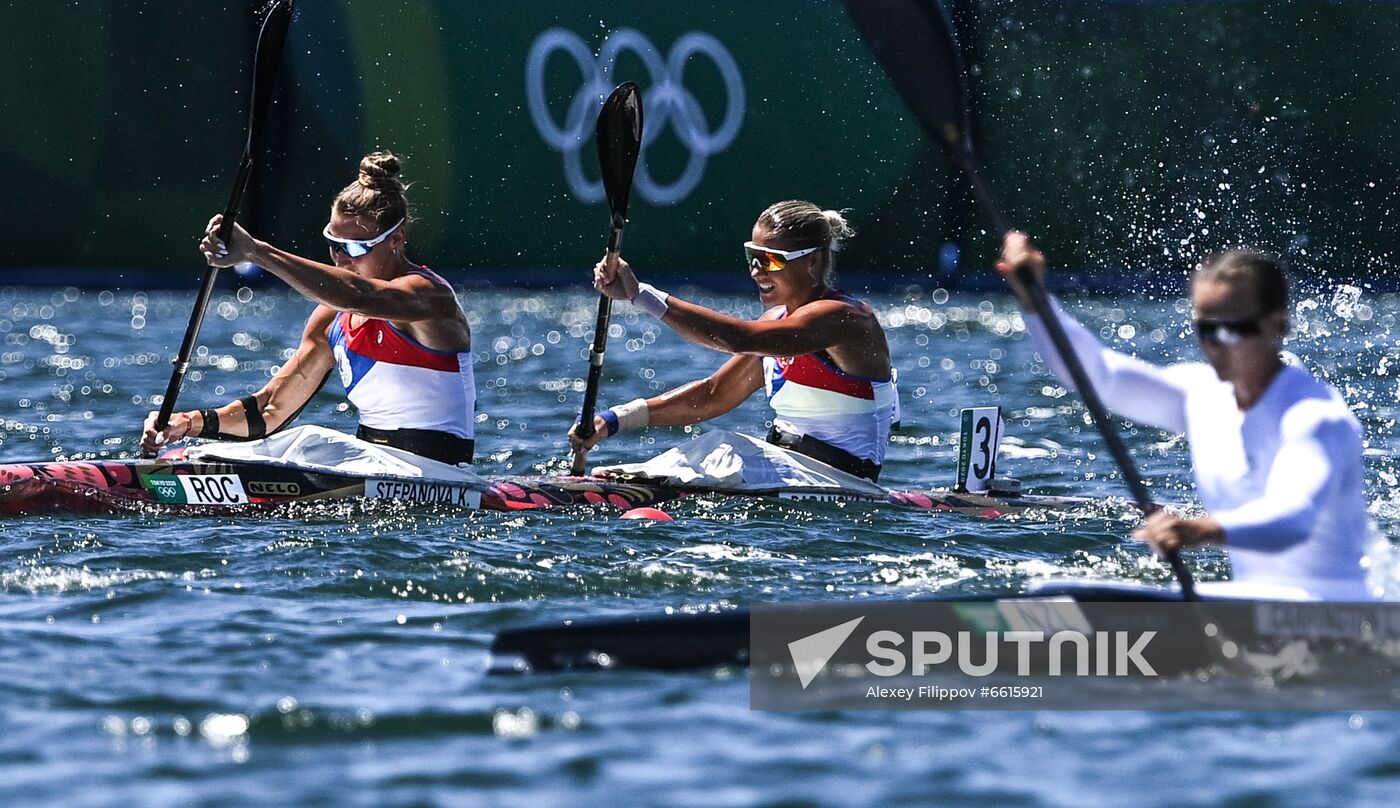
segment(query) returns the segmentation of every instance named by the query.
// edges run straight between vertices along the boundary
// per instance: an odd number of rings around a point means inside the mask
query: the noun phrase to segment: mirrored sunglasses
[[[323,235],[332,250],[342,252],[352,258],[357,258],[367,254],[377,245],[385,240],[402,225],[405,220],[401,218],[398,222],[374,238],[367,240],[360,240],[346,239],[335,236],[330,232],[330,224],[328,223],[323,230]]]
[[[790,251],[786,251],[763,246],[750,241],[744,244],[744,248],[748,265],[752,270],[774,272],[783,270],[789,262],[816,252],[821,247],[813,247]]]

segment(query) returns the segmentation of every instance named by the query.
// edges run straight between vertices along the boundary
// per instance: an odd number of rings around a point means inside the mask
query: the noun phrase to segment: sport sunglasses
[[[814,247],[790,251],[785,251],[763,246],[750,241],[745,243],[744,247],[748,265],[754,270],[772,272],[780,271],[786,268],[787,263],[815,252],[822,248]]]
[[[323,235],[332,250],[342,252],[352,258],[356,258],[366,255],[377,245],[385,240],[403,224],[404,219],[400,219],[397,223],[372,239],[366,240],[360,240],[346,239],[332,235],[329,222],[323,230]]]

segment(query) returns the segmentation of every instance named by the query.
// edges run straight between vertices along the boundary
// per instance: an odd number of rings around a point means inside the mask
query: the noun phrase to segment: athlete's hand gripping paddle
[[[949,22],[936,0],[844,0],[845,8],[907,106],[912,110],[923,127],[964,172],[982,209],[1002,237],[1011,229],[980,173],[968,133],[965,73]],[[1016,272],[1059,355],[1114,458],[1139,508],[1148,515],[1158,509],[1061,325],[1051,307],[1044,287],[1029,267],[1018,267]],[[1184,600],[1198,600],[1191,575],[1175,550],[1165,555],[1180,585]]]
[[[643,122],[642,105],[639,86],[632,82],[624,82],[614,90],[604,104],[597,121],[596,138],[602,178],[610,213],[610,223],[606,258],[610,270],[615,268],[621,245],[633,176],[641,145]],[[594,338],[590,349],[589,370],[580,421],[576,429],[577,436],[586,440],[595,433],[595,412],[606,347],[612,300],[605,295],[600,295]],[[583,475],[588,450],[580,447],[574,453],[570,470],[573,475]]]
[[[252,176],[255,148],[263,125],[282,57],[283,47],[296,0],[275,0],[263,21],[256,45],[246,141],[241,160],[218,235],[226,243],[231,236],[244,193]],[[167,428],[186,374],[219,269],[211,266],[206,269],[200,291],[193,309],[155,424],[156,432],[162,432]],[[142,451],[145,456],[155,456],[153,451]]]

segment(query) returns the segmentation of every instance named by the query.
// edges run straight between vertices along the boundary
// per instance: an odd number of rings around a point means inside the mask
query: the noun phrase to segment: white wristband
[[[659,319],[663,317],[669,307],[667,301],[669,294],[661,291],[646,283],[640,283],[638,292],[631,302],[639,308]]]
[[[641,429],[647,427],[649,423],[649,410],[646,398],[639,398],[621,405],[611,408],[618,419],[618,432]]]

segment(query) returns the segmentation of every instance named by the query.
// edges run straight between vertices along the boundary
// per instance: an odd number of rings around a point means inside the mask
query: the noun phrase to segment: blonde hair
[[[380,233],[402,220],[407,224],[411,217],[406,196],[407,185],[398,178],[401,168],[401,159],[389,151],[377,151],[367,155],[360,161],[358,178],[339,192],[333,202],[334,209],[343,215],[350,217],[364,217],[373,219]]]
[[[855,235],[854,229],[847,221],[842,211],[823,209],[811,202],[803,200],[788,200],[772,204],[759,215],[756,225],[766,230],[775,238],[791,242],[796,248],[817,247],[821,248],[825,262],[823,269],[824,280],[829,280],[834,268],[834,251],[839,250],[843,242]]]

